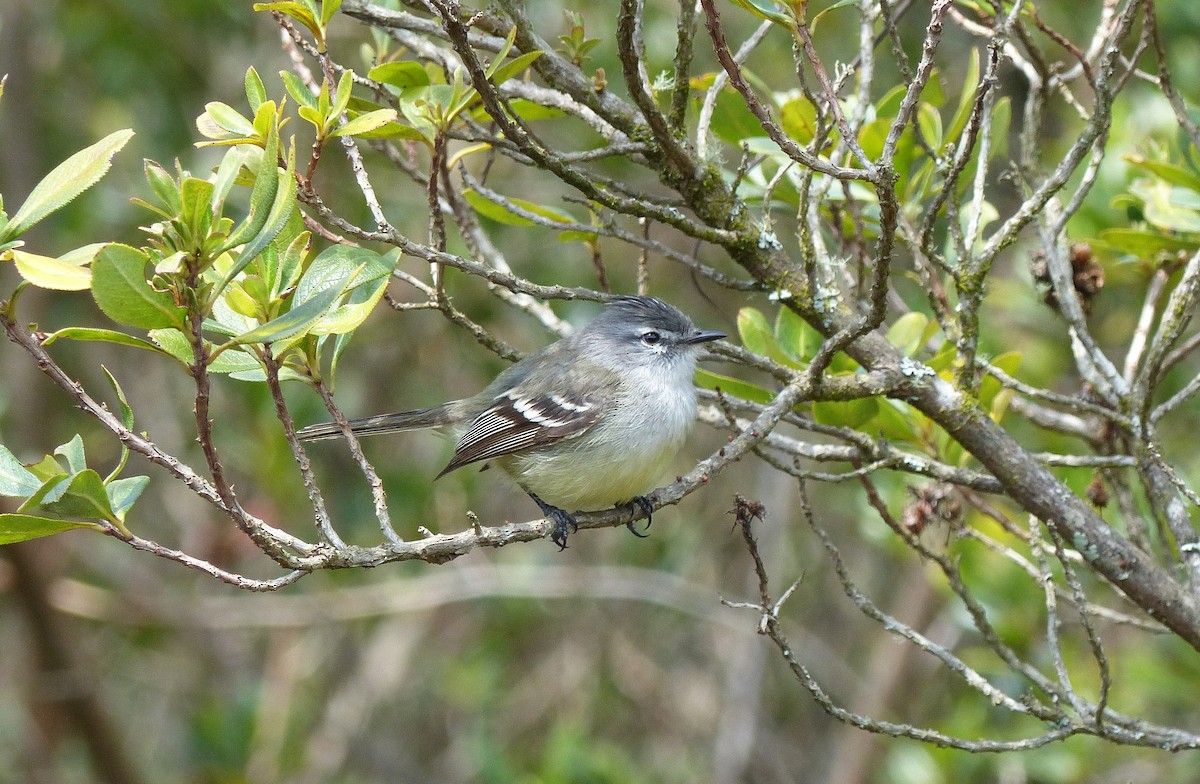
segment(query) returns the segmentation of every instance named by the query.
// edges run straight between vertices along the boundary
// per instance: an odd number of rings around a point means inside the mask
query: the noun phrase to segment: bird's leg
[[[631,510],[639,509],[645,514],[646,520],[646,524],[645,529],[647,532],[652,522],[653,503],[645,496],[637,496],[624,505]],[[635,521],[631,520],[625,525],[629,531],[639,538],[644,538],[648,537],[648,533],[642,533],[637,531],[634,525]]]
[[[559,546],[561,551],[567,547],[567,539],[569,534],[578,530],[578,525],[574,516],[564,510],[546,503],[535,494],[530,492],[530,496],[539,506],[543,514],[555,524],[550,537],[553,543]]]

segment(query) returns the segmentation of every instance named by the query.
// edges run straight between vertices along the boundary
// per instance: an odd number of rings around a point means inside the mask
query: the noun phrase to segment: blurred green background
[[[797,652],[836,698],[858,711],[971,737],[1014,737],[1039,731],[991,710],[938,668],[864,620],[843,597],[820,548],[799,517],[792,481],[747,460],[680,505],[659,512],[650,539],[639,541],[619,529],[580,533],[564,554],[544,542],[473,554],[446,565],[396,564],[372,571],[317,574],[275,595],[248,595],[194,572],[83,532],[0,550],[0,781],[27,782],[608,782],[867,782],[893,784],[956,782],[1193,782],[1200,776],[1200,759],[1077,739],[1021,755],[972,755],[866,735],[826,718],[756,631],[755,613],[721,605],[756,595],[749,560],[726,512],[736,491],[763,500],[770,511],[759,532],[773,577],[782,582],[804,577],[784,616]],[[194,120],[209,100],[242,105],[242,75],[253,64],[278,95],[277,70],[286,66],[275,24],[246,3],[8,0],[0,8],[0,71],[9,77],[0,109],[0,186],[10,213],[53,164],[115,128],[138,131],[101,184],[23,239],[49,253],[104,239],[138,243],[148,215],[126,201],[143,190],[142,157],[204,172],[217,154],[195,148]],[[422,406],[479,389],[503,364],[433,313],[378,313],[354,338],[337,393],[346,412],[364,414]],[[818,521],[834,535],[862,587],[894,614],[970,655],[971,626],[926,565],[893,541],[851,482],[819,490]],[[414,536],[417,524],[458,531],[472,509],[485,522],[531,519],[537,510],[495,475],[460,472],[430,487],[451,446],[425,433],[368,441],[367,453],[382,470],[400,533]],[[311,516],[264,390],[222,378],[213,404],[219,443],[245,505],[259,516],[309,536]],[[89,388],[105,389],[100,362],[121,379],[142,427],[169,451],[197,463],[188,384],[174,368],[106,347],[61,344],[55,356]],[[62,397],[18,348],[0,344],[0,441],[30,461],[81,431],[96,460],[116,459],[116,446]],[[1200,660],[1183,644],[1112,630],[1119,709],[1195,729]],[[152,538],[260,577],[276,573],[230,525],[152,466],[142,467],[156,482],[129,524]],[[1059,332],[1031,292],[1023,265],[1014,261],[997,288],[1021,292],[990,315],[1021,338],[1031,380],[1050,385],[1067,361]],[[1020,574],[967,551],[963,568],[989,572],[985,597],[1014,646],[1035,651],[1044,631],[1040,600]],[[526,275],[542,281],[594,285],[590,261],[580,247],[549,243],[535,232],[508,231],[502,248]],[[371,544],[376,536],[366,484],[333,445],[312,450],[337,517],[351,540]],[[1191,0],[1157,2],[1178,85],[1194,103],[1200,94],[1200,6]],[[739,301],[718,294],[712,303],[684,275],[652,266],[652,289],[690,310],[702,326],[731,330]],[[1149,87],[1119,109],[1112,149],[1128,151],[1149,135],[1172,139],[1171,118]],[[551,337],[501,311],[480,285],[455,291],[459,307],[526,351]],[[22,317],[46,325],[100,322],[89,297],[30,291],[23,300]],[[381,173],[375,184],[396,226],[420,238],[427,224],[424,194],[408,181]],[[1076,229],[1087,237],[1119,217],[1107,204],[1129,179],[1115,154]],[[1112,340],[1128,335],[1128,302],[1138,300],[1145,276],[1128,266],[1110,269]],[[322,174],[326,198],[353,219],[366,216],[333,150]],[[1070,35],[1090,23],[1096,3],[1044,4],[1044,18]],[[613,75],[612,12],[587,7],[588,34],[606,39],[592,56]],[[851,14],[830,14],[821,24],[832,57],[854,41]],[[352,66],[365,30],[343,18],[332,46]],[[699,427],[676,470],[718,446],[725,435]],[[322,418],[316,396],[291,389],[298,420]],[[565,20],[559,3],[534,4],[537,19]],[[652,2],[665,35],[673,36],[669,4]],[[573,304],[558,311],[582,322],[595,308]],[[617,289],[632,288],[630,266],[615,266]],[[0,291],[17,284],[13,270],[0,267]],[[778,67],[790,67],[784,41]]]

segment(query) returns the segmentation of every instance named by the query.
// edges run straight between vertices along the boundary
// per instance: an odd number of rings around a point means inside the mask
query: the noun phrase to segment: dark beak
[[[681,340],[680,344],[689,345],[712,341],[726,337],[726,333],[713,330],[700,330]]]

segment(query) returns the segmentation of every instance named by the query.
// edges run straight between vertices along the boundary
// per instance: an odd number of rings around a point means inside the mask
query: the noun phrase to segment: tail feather
[[[411,411],[380,415],[350,420],[348,424],[351,431],[359,436],[424,429],[453,424],[453,419],[450,410],[451,404]],[[335,421],[308,426],[298,431],[297,436],[301,441],[310,441],[337,438],[344,434],[341,428]]]

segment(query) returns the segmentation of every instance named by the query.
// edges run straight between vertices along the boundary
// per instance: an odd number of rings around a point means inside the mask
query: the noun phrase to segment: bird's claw
[[[654,508],[650,500],[644,496],[637,496],[626,505],[631,509],[639,509],[645,514],[646,520],[645,532],[639,532],[635,527],[635,520],[630,520],[626,525],[629,531],[639,538],[645,538],[649,537],[648,530],[652,522],[652,515]]]
[[[536,502],[545,516],[554,523],[550,537],[552,542],[560,547],[560,552],[566,549],[568,536],[578,530],[578,524],[574,516],[564,510],[546,503],[535,494],[530,493],[531,498]]]

